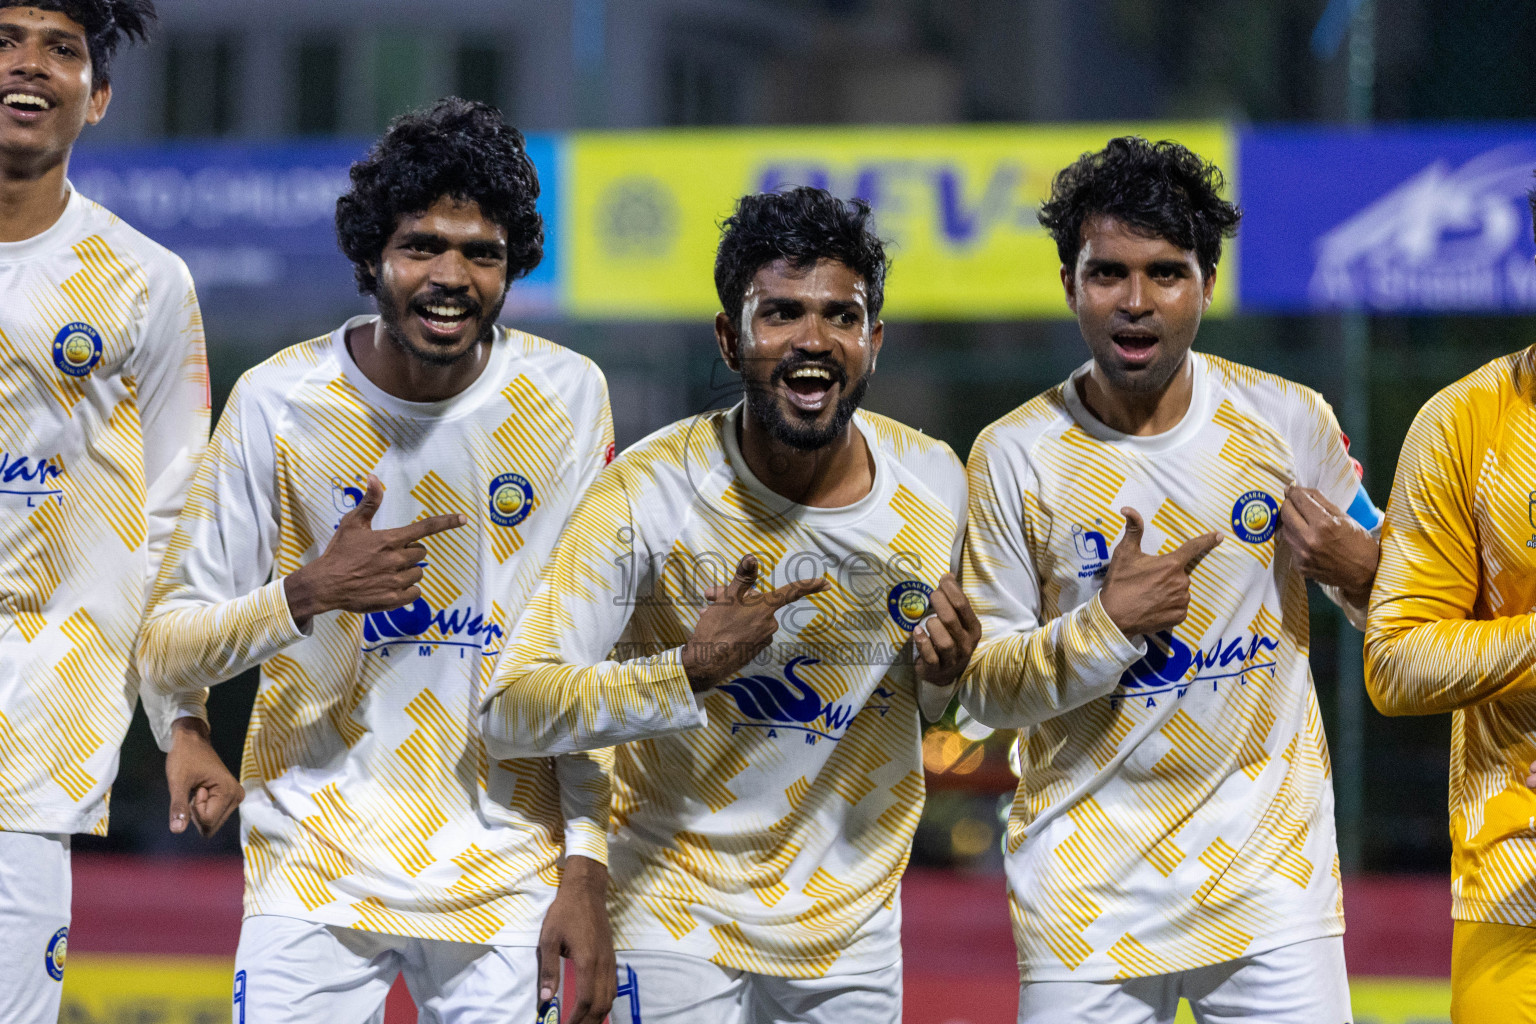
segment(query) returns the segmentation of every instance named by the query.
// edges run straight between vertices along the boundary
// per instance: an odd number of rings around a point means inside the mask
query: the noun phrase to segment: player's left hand
[[[559,992],[563,956],[575,963],[575,997],[564,1009],[565,1024],[602,1024],[614,1001],[617,985],[615,952],[606,906],[608,875],[606,866],[585,856],[566,857],[556,897],[545,917],[537,950],[540,1008]]]
[[[954,574],[946,573],[930,596],[929,613],[913,631],[916,673],[921,680],[941,689],[949,686],[959,679],[981,637],[982,628]]]
[[[1379,560],[1379,544],[1367,531],[1335,506],[1317,490],[1292,484],[1286,491],[1281,513],[1281,536],[1293,553],[1296,566],[1305,577],[1339,589],[1352,606],[1363,607],[1368,603]]]
[[[165,769],[171,803],[169,828],[172,833],[184,833],[190,818],[204,838],[216,834],[245,796],[243,787],[229,771],[211,744],[207,722],[189,716],[175,721],[172,727],[172,748],[167,755]]]
[[[1528,773],[1525,779],[1525,783],[1528,788],[1536,789],[1536,762],[1533,762],[1528,769]]]

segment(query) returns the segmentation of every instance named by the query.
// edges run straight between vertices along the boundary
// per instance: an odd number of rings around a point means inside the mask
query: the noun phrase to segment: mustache
[[[832,361],[805,356],[799,353],[791,353],[776,365],[767,382],[769,387],[777,386],[793,371],[805,366],[814,366],[829,372],[833,382],[846,388],[847,382],[847,375],[843,367]]]

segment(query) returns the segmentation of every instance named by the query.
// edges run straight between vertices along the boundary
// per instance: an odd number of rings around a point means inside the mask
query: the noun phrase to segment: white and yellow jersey
[[[932,589],[955,565],[963,532],[965,485],[962,466],[947,446],[884,417],[861,412],[854,419],[874,456],[872,492],[847,508],[810,508],[788,502],[755,479],[737,447],[740,406],[669,426],[626,452],[601,475],[572,520],[495,679],[486,716],[486,735],[511,754],[544,753],[616,745],[611,864],[611,908],[617,948],[677,951],[747,972],[802,978],[883,968],[900,959],[898,888],[924,800],[920,719],[910,637]],[[761,589],[825,575],[832,587],[781,610],[773,644],[733,679],[700,697],[692,695],[679,653],[696,626],[706,588],[725,584],[748,552],[759,558]]]
[[[1157,436],[1126,436],[1103,425],[1082,405],[1075,378],[1024,405],[982,432],[969,459],[970,515],[963,585],[983,625],[983,639],[959,688],[962,705],[986,726],[1017,729],[1022,776],[1008,829],[1006,861],[1023,980],[1122,980],[1194,968],[1343,930],[1328,753],[1308,663],[1307,585],[1277,538],[1280,506],[1290,483],[1316,488],[1369,530],[1380,525],[1331,411],[1318,394],[1278,378],[1195,352],[1191,407],[1176,428]],[[1153,638],[1123,637],[1097,600],[1110,556],[1124,528],[1125,506],[1137,509],[1147,524],[1142,550],[1163,553],[1214,529],[1225,539],[1192,574],[1187,621]]]
[[[263,664],[240,773],[247,792],[241,811],[248,915],[272,914],[402,936],[510,945],[533,944],[558,879],[564,821],[564,852],[604,860],[609,794],[605,773],[587,757],[498,761],[487,756],[476,719],[483,688],[512,625],[579,497],[609,457],[612,435],[605,380],[590,360],[533,336],[500,329],[484,372],[458,396],[436,403],[408,403],[380,391],[355,365],[344,341],[347,330],[372,320],[358,317],[333,334],[288,349],[241,377],[219,422],[170,545],[141,643],[140,660],[147,681],[168,694],[195,690]],[[321,553],[344,514],[360,501],[370,472],[387,487],[374,529],[398,527],[427,516],[463,513],[470,523],[430,538],[421,599],[398,611],[365,615],[335,611],[315,617],[308,636],[296,630],[284,594],[284,578]]]
[[[106,834],[108,794],[140,685],[131,660],[149,589],[208,434],[208,379],[201,315],[190,277],[182,260],[74,191],[54,226],[27,241],[0,244],[0,567],[0,830]],[[167,745],[175,704],[146,694],[146,711],[162,748]],[[202,694],[188,694],[184,709],[200,713]]]
[[[1449,801],[1452,860],[1453,915],[1457,920],[1536,927],[1536,795],[1523,781],[1536,754],[1536,450],[1536,349],[1528,348],[1491,362],[1433,397],[1418,413],[1404,443],[1388,507],[1366,641],[1366,684],[1377,706],[1390,714],[1452,713]]]

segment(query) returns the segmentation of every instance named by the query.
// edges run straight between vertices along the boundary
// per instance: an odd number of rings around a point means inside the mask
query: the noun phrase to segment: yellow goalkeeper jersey
[[[109,792],[140,685],[131,660],[149,589],[208,435],[208,382],[202,319],[191,279],[182,260],[73,190],[61,217],[51,228],[28,240],[0,244],[0,830],[105,834]],[[166,747],[175,705],[146,691],[145,707],[159,742]],[[201,714],[202,693],[188,693],[186,710]]]
[[[271,914],[395,935],[508,945],[534,945],[555,890],[562,852],[605,860],[609,791],[606,773],[590,758],[500,760],[487,756],[476,719],[483,686],[570,512],[611,453],[612,436],[605,379],[589,359],[527,334],[499,329],[485,370],[463,392],[441,402],[409,403],[379,390],[351,360],[346,331],[373,321],[358,317],[330,335],[288,349],[242,376],[227,404],[171,541],[140,644],[144,677],[164,693],[193,691],[262,665],[240,773],[247,792],[241,811],[247,915]],[[387,488],[373,528],[396,528],[426,516],[463,513],[469,524],[425,539],[427,563],[419,600],[399,610],[365,615],[336,611],[314,617],[308,636],[296,630],[284,593],[284,578],[321,553],[343,515],[360,501],[370,472]]]
[[[1192,969],[1343,931],[1328,752],[1308,663],[1308,588],[1278,536],[1280,506],[1290,483],[1317,489],[1367,529],[1380,525],[1331,411],[1318,394],[1282,379],[1199,353],[1191,353],[1192,399],[1180,424],[1155,437],[1122,435],[1096,419],[1078,395],[1077,375],[986,428],[969,458],[971,512],[963,583],[983,626],[983,639],[960,685],[960,703],[984,725],[1017,729],[1022,774],[1008,828],[1005,862],[1023,980],[1121,980]],[[1224,540],[1192,573],[1187,619],[1155,637],[1124,637],[1097,598],[1113,550],[1124,533],[1124,506],[1136,509],[1146,522],[1143,550],[1162,553],[1214,529]]]
[[[931,590],[956,563],[963,529],[965,485],[962,467],[948,447],[892,420],[862,411],[854,417],[876,462],[872,492],[847,508],[809,508],[786,501],[759,482],[740,455],[740,406],[667,427],[623,454],[596,482],[573,519],[497,673],[484,729],[503,754],[554,753],[616,744],[610,898],[617,947],[687,953],[735,970],[798,978],[880,969],[900,959],[899,884],[924,799],[918,687],[912,661],[911,629],[922,619]],[[775,642],[732,680],[696,698],[680,664],[680,650],[696,626],[706,587],[725,584],[747,552],[760,559],[762,589],[825,574],[831,589],[781,609]],[[942,710],[947,695],[934,690],[923,706]]]
[[[1453,917],[1460,920],[1536,927],[1536,795],[1523,784],[1529,764],[1536,758],[1536,447],[1536,349],[1527,349],[1492,362],[1434,396],[1418,413],[1405,440],[1387,510],[1380,567],[1372,597],[1366,643],[1366,683],[1377,708],[1388,714],[1452,713],[1449,802],[1452,862]]]

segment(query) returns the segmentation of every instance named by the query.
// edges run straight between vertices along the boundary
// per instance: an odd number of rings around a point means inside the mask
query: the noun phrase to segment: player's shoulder
[[[1494,424],[1508,407],[1516,403],[1536,404],[1536,347],[1528,347],[1491,360],[1467,375],[1443,388],[1426,402],[1416,417],[1416,424],[1420,421],[1450,424],[1461,421],[1473,426]]]
[[[285,348],[247,370],[240,376],[232,393],[232,402],[238,400],[242,407],[254,404],[269,407],[290,403],[305,381],[328,368],[340,371],[335,362],[335,340],[333,335],[325,334]]]
[[[183,259],[173,251],[152,239],[107,208],[81,194],[82,212],[78,234],[83,242],[98,237],[105,245],[110,258],[134,264],[143,271],[147,285],[189,290],[192,285],[192,277]]]
[[[1065,398],[1065,388],[1072,386],[1070,379],[1035,396],[986,426],[973,443],[969,463],[974,473],[977,466],[998,460],[1011,461],[1028,460],[1032,451],[1040,444],[1059,437],[1073,426],[1074,422]]]
[[[1202,361],[1208,374],[1215,385],[1229,396],[1244,402],[1260,413],[1281,421],[1288,421],[1297,416],[1315,417],[1328,415],[1330,408],[1325,398],[1314,389],[1275,374],[1209,354],[1193,353],[1194,357]]]
[[[606,380],[601,370],[593,360],[571,349],[539,336],[513,328],[506,328],[503,332],[504,343],[513,346],[517,365],[525,372],[529,372],[543,385],[552,389],[564,401],[571,403],[596,391],[606,394]]]
[[[669,482],[699,482],[725,461],[724,433],[727,428],[729,410],[717,409],[669,424],[640,439],[617,456],[607,471],[632,486],[664,486]]]
[[[964,465],[947,443],[890,417],[861,409],[856,415],[880,450],[891,459],[911,486],[930,491],[942,500],[957,504],[963,508],[966,490]]]

